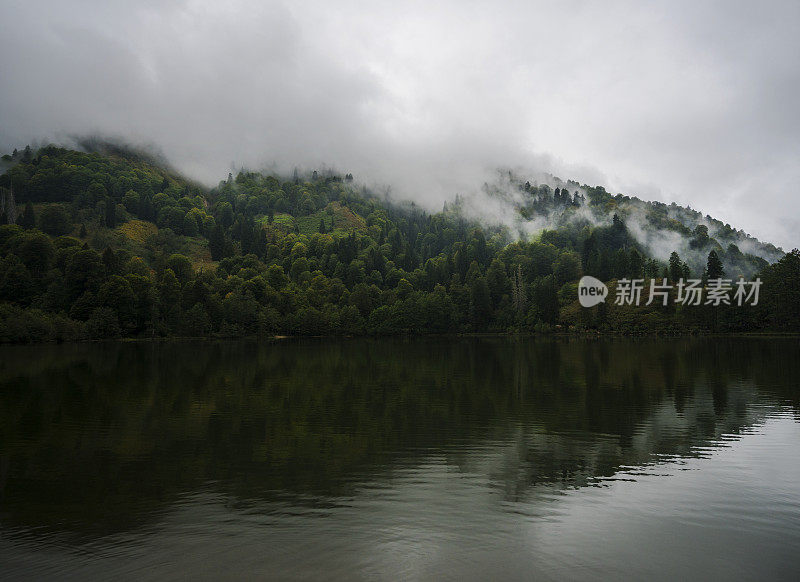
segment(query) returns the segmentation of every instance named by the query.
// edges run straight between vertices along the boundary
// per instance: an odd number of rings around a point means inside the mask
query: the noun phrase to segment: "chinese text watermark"
[[[676,283],[669,282],[666,278],[649,280],[649,285],[645,284],[646,279],[632,279],[622,278],[617,281],[614,303],[618,305],[643,305],[659,304],[666,306],[671,302],[676,304],[696,306],[701,305],[719,306],[720,305],[758,305],[761,283],[760,277],[751,282],[741,278],[737,280],[719,278],[708,280],[704,286],[702,279],[679,279]],[[609,291],[603,282],[593,277],[585,276],[579,281],[578,290],[580,304],[585,307],[590,307],[604,301]]]

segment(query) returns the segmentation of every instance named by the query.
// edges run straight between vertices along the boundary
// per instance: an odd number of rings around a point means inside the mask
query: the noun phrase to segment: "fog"
[[[67,142],[76,135],[99,134],[158,149],[183,173],[212,185],[237,168],[311,169],[329,166],[435,210],[457,193],[474,196],[499,167],[515,167],[532,175],[546,172],[639,197],[686,204],[785,248],[799,247],[800,119],[794,105],[800,84],[800,5],[796,3],[676,2],[442,3],[267,2],[179,0],[127,2],[117,1],[4,1],[0,7],[0,146],[5,152],[28,143]]]

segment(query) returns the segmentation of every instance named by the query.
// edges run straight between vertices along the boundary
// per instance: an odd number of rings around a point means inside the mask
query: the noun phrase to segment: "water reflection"
[[[757,429],[775,415],[798,420],[800,347],[797,339],[550,340],[466,339],[311,341],[267,343],[122,343],[64,346],[2,347],[0,355],[0,533],[6,540],[45,539],[66,545],[104,543],[115,536],[144,535],[187,508],[210,503],[221,513],[214,530],[238,532],[252,519],[262,528],[298,528],[309,520],[344,511],[354,519],[386,519],[396,546],[411,552],[420,517],[455,536],[490,522],[495,530],[479,544],[486,560],[492,544],[520,527],[503,514],[542,520],[560,509],[547,501],[571,491],[670,475],[738,441],[740,435]]]
[[[180,493],[211,480],[228,493],[243,498],[291,493],[330,496],[348,494],[354,481],[389,470],[400,459],[443,448],[454,466],[469,469],[469,443],[504,442],[504,457],[490,472],[514,500],[541,482],[575,488],[615,474],[621,466],[649,464],[663,455],[696,455],[723,434],[734,434],[764,418],[764,407],[750,407],[762,397],[797,405],[798,358],[796,342],[709,340],[663,342],[595,341],[517,341],[481,339],[458,341],[366,341],[282,343],[116,344],[4,348],[0,374],[3,486],[5,520],[60,527],[125,528]]]

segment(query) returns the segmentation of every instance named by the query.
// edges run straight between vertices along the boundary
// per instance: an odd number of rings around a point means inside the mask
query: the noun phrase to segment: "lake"
[[[669,339],[540,339],[478,338],[291,340],[268,343],[244,342],[115,343],[0,347],[0,578],[19,580],[66,579],[172,580],[184,579],[399,580],[796,579],[800,566],[800,345],[798,338],[711,338]]]

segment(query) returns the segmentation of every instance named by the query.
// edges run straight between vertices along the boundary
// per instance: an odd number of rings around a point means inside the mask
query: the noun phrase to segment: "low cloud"
[[[212,185],[236,168],[312,169],[330,165],[435,210],[456,193],[476,193],[498,167],[521,167],[527,173],[546,172],[648,199],[677,200],[788,248],[800,245],[800,201],[792,194],[800,180],[800,122],[794,101],[800,85],[800,5],[789,1],[771,3],[768,10],[745,2],[567,3],[508,2],[500,5],[471,2],[413,3],[219,2],[203,0],[72,2],[6,2],[0,10],[0,79],[0,147],[6,150],[39,140],[67,141],[71,135],[102,134],[160,148],[179,170]]]

